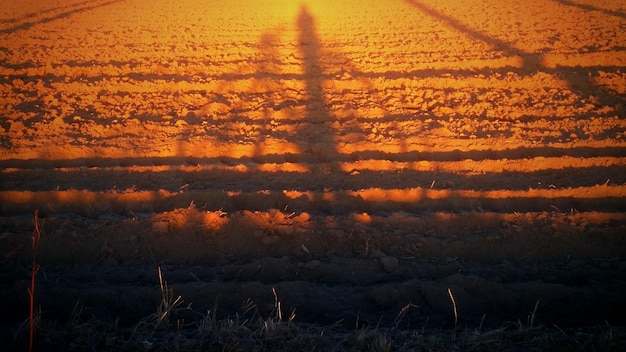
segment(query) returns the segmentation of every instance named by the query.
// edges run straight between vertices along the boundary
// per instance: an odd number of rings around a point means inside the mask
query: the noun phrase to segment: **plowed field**
[[[284,1],[102,0],[24,1],[7,0],[0,10],[0,277],[2,325],[13,327],[28,318],[33,211],[45,222],[37,251],[38,273],[35,301],[43,321],[67,321],[78,301],[86,315],[130,325],[154,312],[161,299],[157,267],[171,288],[198,312],[211,311],[219,317],[233,316],[249,298],[263,316],[271,315],[280,299],[283,313],[295,312],[294,322],[352,327],[389,326],[405,329],[499,326],[509,321],[526,321],[536,307],[535,324],[569,326],[626,325],[626,6],[621,1],[561,0],[494,0]],[[450,292],[454,295],[458,316],[455,320]]]

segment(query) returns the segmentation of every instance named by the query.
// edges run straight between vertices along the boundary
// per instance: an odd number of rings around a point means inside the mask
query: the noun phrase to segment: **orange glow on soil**
[[[496,0],[443,3],[429,0],[375,1],[327,0],[297,2],[285,0],[199,3],[195,1],[103,1],[87,3],[76,0],[54,7],[41,3],[10,1],[0,12],[0,34],[7,49],[1,52],[0,76],[7,77],[0,86],[4,123],[3,176],[18,175],[26,166],[75,173],[78,167],[98,168],[108,172],[180,174],[182,178],[206,172],[249,174],[252,183],[263,178],[297,176],[307,181],[329,178],[350,180],[373,176],[367,172],[422,172],[430,174],[433,189],[408,182],[393,189],[378,188],[375,181],[363,190],[315,191],[304,189],[286,191],[284,198],[331,202],[342,194],[374,202],[410,202],[422,199],[536,197],[616,197],[622,191],[597,189],[593,185],[609,182],[602,170],[625,166],[626,160],[617,149],[626,147],[626,121],[621,97],[626,91],[623,45],[626,31],[611,31],[624,25],[624,19],[605,11],[583,12],[578,7],[536,0],[519,3],[513,14],[502,12]],[[458,189],[444,177],[541,173],[583,169],[598,172],[597,180],[565,189],[493,190]],[[173,196],[152,190],[114,196],[116,202],[150,203]],[[93,194],[78,195],[67,190],[55,200],[64,203],[97,202]],[[553,21],[550,12],[586,19],[575,25]],[[248,199],[258,197],[235,189],[225,191],[226,198]],[[16,194],[16,203],[32,203],[34,195]],[[593,30],[594,36],[580,36]]]

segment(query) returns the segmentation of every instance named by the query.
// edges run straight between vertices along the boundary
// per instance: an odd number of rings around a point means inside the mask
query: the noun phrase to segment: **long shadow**
[[[416,0],[403,0],[408,4],[414,7],[425,14],[443,22],[451,28],[467,35],[475,39],[491,45],[494,51],[501,51],[508,55],[521,57],[523,63],[521,67],[515,70],[524,75],[530,75],[536,72],[546,72],[546,68],[543,63],[543,57],[541,53],[528,52],[518,48],[510,43],[503,41],[473,29],[462,23],[458,20],[449,16],[443,14],[425,5]],[[571,90],[580,96],[584,96],[590,92],[596,95],[600,104],[607,106],[613,106],[619,102],[623,102],[623,99],[600,88],[593,84],[589,79],[589,70],[578,68],[559,67],[560,78],[564,79],[568,84]]]
[[[265,59],[257,64],[257,68],[258,74],[255,78],[281,74],[279,68],[277,68],[275,62],[279,60],[280,55],[278,51],[279,40],[277,32],[266,32],[261,35],[259,46],[261,46]],[[273,130],[271,122],[272,118],[272,113],[274,102],[268,102],[267,100],[262,108],[262,124],[260,127],[260,137],[255,141],[254,159],[259,162],[263,162],[263,155],[266,154],[265,147],[265,142],[266,136],[274,135],[276,134]],[[253,92],[262,93],[267,93],[272,89],[272,85],[267,83],[268,79],[257,79],[251,88]]]
[[[359,73],[358,69],[352,64],[350,59],[335,51],[323,51],[323,46],[317,33],[315,19],[306,6],[302,4],[297,18],[298,40],[298,47],[303,63],[303,72],[301,78],[305,82],[306,102],[306,115],[296,133],[295,139],[309,141],[303,147],[302,153],[310,155],[318,162],[327,163],[322,170],[311,170],[315,173],[317,171],[324,173],[337,171],[337,163],[347,157],[338,150],[334,136],[337,131],[330,125],[338,119],[330,111],[333,101],[326,101],[325,92],[324,81],[334,79],[338,72],[344,72],[348,71],[352,74]],[[324,67],[322,59],[324,55],[341,57],[341,64],[334,64],[329,67]],[[365,87],[370,90],[374,89],[370,79],[366,77],[355,77],[357,84]],[[395,121],[387,121],[394,125]],[[404,146],[404,141],[399,142]]]
[[[321,44],[316,32],[315,21],[306,6],[302,5],[297,19],[299,48],[298,49],[303,58],[303,78],[305,82],[306,100],[306,116],[297,132],[297,136],[304,136],[306,137],[297,139],[308,140],[307,136],[314,133],[317,137],[315,145],[310,145],[304,146],[304,152],[314,154],[321,161],[336,160],[337,151],[331,130],[326,128],[326,124],[333,120],[327,109],[322,84],[324,78],[322,68],[319,61]]]
[[[568,0],[552,0],[563,5],[575,7],[585,10],[590,11],[598,11],[608,15],[614,16],[626,19],[626,13],[619,11],[607,9],[587,4],[582,4],[578,3]]]
[[[5,23],[16,23],[25,21],[29,19],[49,13],[53,13],[59,11],[66,11],[73,7],[76,7],[91,3],[91,0],[81,2],[72,4],[64,6],[59,6],[53,7],[46,9],[42,9],[37,12],[28,13],[18,18],[11,18],[0,20],[0,23],[4,24]]]
[[[8,28],[0,30],[0,34],[10,34],[16,32],[20,30],[25,30],[37,25],[46,23],[54,21],[60,19],[68,17],[75,14],[90,11],[94,9],[110,5],[116,3],[121,2],[126,0],[110,0],[92,5],[75,8],[70,10],[66,8],[62,8],[60,7],[45,11],[45,13],[52,12],[57,9],[61,9],[63,12],[52,15],[47,16],[33,21],[25,22],[15,26]],[[76,5],[81,5],[91,3],[89,2],[84,2]]]

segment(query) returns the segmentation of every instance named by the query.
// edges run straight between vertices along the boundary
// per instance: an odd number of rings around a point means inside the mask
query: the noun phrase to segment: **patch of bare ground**
[[[380,350],[617,350],[625,344],[626,234],[626,10],[620,2],[551,0],[438,2],[413,0],[395,1],[247,1],[197,5],[195,1],[66,1],[55,4],[10,2],[0,9],[0,256],[0,338],[10,350],[24,350],[28,343],[30,273],[36,272],[35,348],[41,350]],[[34,210],[45,220],[35,254],[31,248]]]

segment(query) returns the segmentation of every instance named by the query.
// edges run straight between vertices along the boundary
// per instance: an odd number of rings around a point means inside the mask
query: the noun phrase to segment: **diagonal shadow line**
[[[85,12],[98,8],[110,5],[115,3],[125,1],[123,0],[112,0],[97,4],[78,8],[66,11],[34,21],[23,23],[6,29],[0,30],[0,34],[9,34],[14,33],[20,30],[25,30],[37,25],[46,23],[50,22],[73,15],[73,14]]]
[[[575,7],[585,10],[590,11],[598,11],[603,13],[609,15],[626,19],[626,13],[621,11],[606,9],[591,5],[585,4],[581,4],[568,0],[552,0],[563,5]]]
[[[531,74],[539,71],[544,72],[550,69],[544,66],[542,54],[529,52],[517,48],[511,44],[475,30],[453,18],[442,14],[415,0],[404,0],[404,2],[416,8],[426,14],[434,18],[442,21],[452,28],[480,41],[484,42],[492,46],[494,50],[503,52],[509,55],[517,56],[521,58],[523,63],[517,70],[523,74]],[[588,70],[579,70],[559,71],[561,79],[565,80],[572,91],[580,96],[584,96],[590,92],[597,96],[599,102],[603,105],[613,106],[619,102],[623,102],[624,99],[609,93],[590,82],[587,76]],[[585,82],[583,85],[579,82]]]
[[[540,54],[532,53],[516,48],[509,43],[503,41],[477,31],[465,25],[453,18],[444,15],[415,0],[403,0],[407,3],[415,7],[422,12],[434,18],[442,21],[454,29],[468,35],[473,38],[491,45],[495,51],[502,51],[508,55],[517,56],[521,57],[523,61],[523,65],[521,69],[532,72],[537,70],[542,64],[542,57]]]
[[[93,1],[88,0],[85,1],[65,6],[59,6],[50,8],[43,10],[38,11],[40,12],[32,12],[22,16],[21,18],[11,18],[0,20],[0,24],[10,24],[22,22],[34,17],[41,16],[48,13],[53,13],[57,11],[67,11],[71,8],[80,6],[91,3]]]

